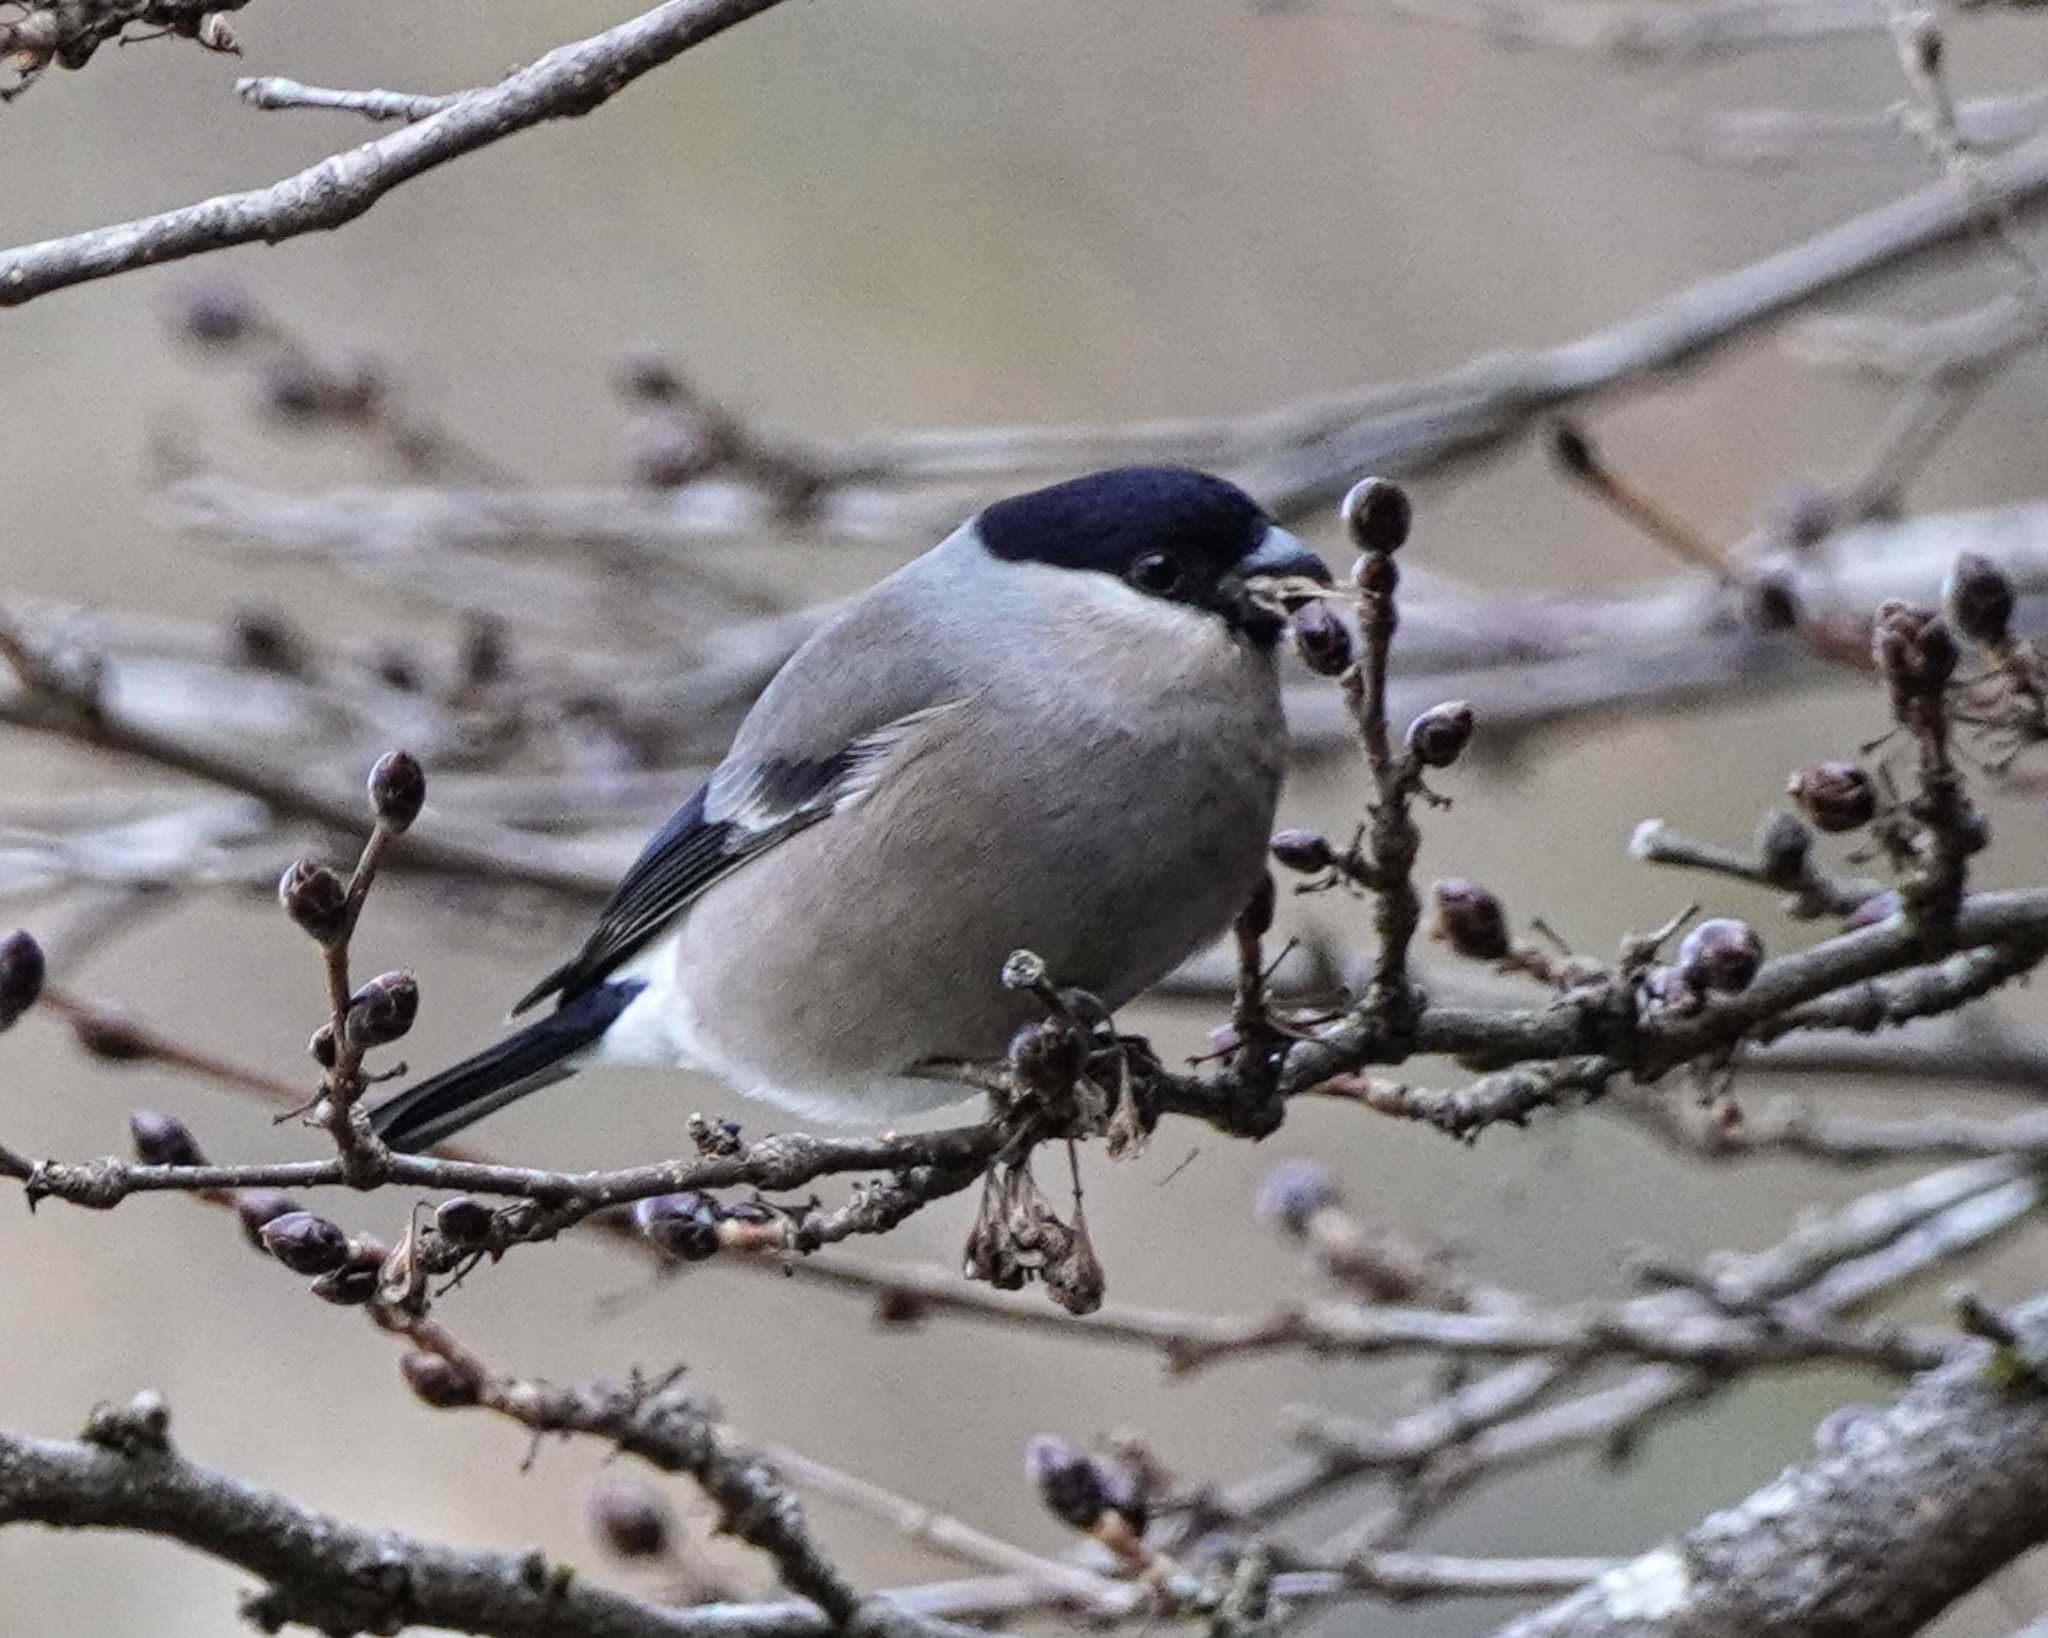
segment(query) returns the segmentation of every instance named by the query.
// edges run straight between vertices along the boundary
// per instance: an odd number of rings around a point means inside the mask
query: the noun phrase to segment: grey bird
[[[1283,775],[1286,744],[1274,650],[1285,625],[1263,583],[1298,576],[1329,583],[1324,563],[1233,484],[1189,469],[1148,467],[1106,471],[998,502],[830,617],[783,667],[746,717],[725,759],[626,872],[582,949],[523,996],[514,1015],[552,997],[555,1010],[462,1063],[390,1097],[371,1113],[376,1131],[396,1148],[424,1148],[530,1092],[594,1064],[668,1065],[707,1071],[740,1091],[807,1118],[876,1123],[960,1100],[967,1088],[917,1071],[936,1061],[993,1061],[1036,1007],[998,982],[1004,958],[1021,947],[1038,953],[1056,978],[1121,1007],[1225,929],[1258,883]]]

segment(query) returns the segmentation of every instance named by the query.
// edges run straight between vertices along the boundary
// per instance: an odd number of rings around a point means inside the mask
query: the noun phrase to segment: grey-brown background
[[[1700,169],[1645,140],[1657,79],[1414,28],[1359,0],[1258,9],[1236,0],[820,0],[780,8],[638,86],[593,118],[537,132],[413,183],[342,232],[221,259],[277,309],[327,339],[395,356],[423,398],[536,482],[616,471],[622,420],[604,389],[605,361],[633,341],[666,343],[735,403],[815,431],[1235,411],[1567,334],[1922,180],[1914,151],[1766,177]],[[1016,1476],[1029,1433],[1140,1426],[1186,1470],[1227,1478],[1273,1455],[1276,1409],[1304,1399],[1367,1415],[1400,1407],[1407,1377],[1275,1358],[1173,1383],[1150,1360],[951,1325],[880,1335],[857,1304],[752,1275],[701,1271],[614,1309],[637,1275],[587,1243],[517,1256],[448,1304],[449,1319],[501,1364],[552,1376],[686,1359],[742,1423],[1043,1548],[1059,1544]],[[109,1215],[0,1213],[0,1421],[67,1431],[94,1399],[160,1386],[190,1452],[349,1517],[484,1544],[542,1543],[588,1563],[577,1511],[594,1452],[550,1447],[522,1474],[523,1441],[488,1420],[430,1416],[397,1386],[390,1344],[252,1259],[224,1223],[164,1199]],[[1587,1119],[1460,1148],[1345,1114],[1305,1109],[1259,1150],[1171,1126],[1138,1163],[1093,1169],[1091,1207],[1117,1300],[1240,1309],[1288,1288],[1292,1258],[1248,1223],[1248,1190],[1280,1154],[1321,1155],[1368,1215],[1455,1240],[1498,1275],[1561,1294],[1616,1289],[1624,1251],[1648,1239],[1676,1252],[1765,1244],[1804,1206],[1861,1184],[1774,1164],[1738,1174],[1679,1166]],[[0,441],[9,453],[4,586],[204,617],[255,594],[363,625],[446,630],[353,581],[261,577],[151,526],[143,450],[167,422],[237,469],[290,482],[317,464],[251,429],[244,397],[163,340],[158,316],[175,271],[63,292],[0,318]],[[114,51],[6,109],[0,238],[26,241],[273,178],[360,134],[340,117],[253,113],[228,94],[236,71],[432,90],[475,82],[601,20],[588,7],[506,0],[324,7],[263,0],[239,16],[243,65],[170,43]],[[1594,948],[1670,912],[1687,888],[1621,862],[1632,822],[1654,812],[1737,838],[1794,764],[1875,731],[1875,700],[1854,689],[1667,722],[1587,725],[1504,768],[1456,776],[1457,811],[1431,822],[1424,869],[1476,873]],[[1781,481],[1838,468],[1884,408],[1871,391],[1805,375],[1762,343],[1603,418],[1611,449],[1706,528],[1736,534]],[[1578,1460],[1466,1507],[1432,1540],[1483,1551],[1602,1552],[1644,1544],[1797,1457],[1818,1414],[1855,1385],[1813,1376],[1744,1393],[1714,1417],[1672,1427],[1621,1480]],[[214,902],[160,922],[90,970],[89,988],[290,1074],[318,1007],[312,956],[273,912]],[[1528,456],[1422,487],[1418,556],[1490,587],[1605,588],[1668,571],[1648,547],[1558,488]],[[238,1577],[160,1543],[0,1534],[0,1632],[115,1635],[229,1632]],[[209,1089],[83,1066],[50,1024],[32,1019],[5,1043],[0,1130],[31,1151],[103,1152],[138,1101],[177,1109],[235,1158],[310,1151],[310,1140]],[[418,966],[429,1002],[407,1056],[428,1064],[473,1042],[569,929],[476,917],[404,886],[381,893],[363,932],[364,961]],[[623,1162],[677,1151],[684,1113],[734,1101],[698,1082],[586,1078],[494,1122],[493,1146],[548,1164]],[[2042,367],[2021,365],[1976,413],[1916,499],[1931,507],[2034,494],[2044,478]],[[1691,76],[1678,99],[1878,108],[1901,95],[1889,44],[1877,34]],[[2038,25],[1972,30],[1950,53],[1956,84],[1974,93],[2025,83],[2043,60]],[[901,1578],[931,1567],[869,1524],[822,1510],[827,1531],[863,1579]],[[0,738],[0,778],[11,791],[109,777],[76,757]],[[1484,1630],[1490,1610],[1375,1610],[1332,1625],[1403,1636]],[[969,1206],[950,1202],[864,1254],[954,1258]],[[776,553],[773,573],[841,583],[880,573],[890,555]],[[2039,876],[2041,826],[2007,803],[1997,871]],[[1953,1630],[1997,1631],[2038,1604],[2037,1582],[1978,1599]],[[1983,270],[1883,294],[1893,308],[1984,293]],[[1995,1295],[2036,1281],[2038,1240],[1982,1271]],[[1329,778],[1301,790],[1294,811],[1338,823],[1347,787]],[[1199,1039],[1200,1012],[1148,1009],[1141,1021],[1180,1046]]]

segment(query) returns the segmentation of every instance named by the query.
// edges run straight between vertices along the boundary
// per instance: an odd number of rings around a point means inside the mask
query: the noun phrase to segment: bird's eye
[[[1162,552],[1151,552],[1138,557],[1130,567],[1128,578],[1135,587],[1151,595],[1167,596],[1181,589],[1183,579],[1180,567],[1169,554]]]

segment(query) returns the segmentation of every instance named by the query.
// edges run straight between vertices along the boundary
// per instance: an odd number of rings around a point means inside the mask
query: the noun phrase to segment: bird
[[[1260,885],[1286,758],[1277,655],[1287,616],[1273,594],[1283,581],[1331,583],[1325,563],[1236,484],[1190,468],[1151,466],[1105,470],[997,501],[834,612],[789,658],[746,715],[723,761],[653,837],[619,882],[582,947],[518,1000],[513,1018],[547,1001],[553,1010],[456,1065],[389,1096],[370,1112],[372,1129],[395,1150],[424,1149],[527,1094],[595,1065],[658,1065],[703,1071],[789,1115],[836,1123],[879,1124],[962,1100],[973,1087],[932,1075],[927,1065],[998,1060],[1037,1004],[999,982],[1006,957],[1031,949],[1058,981],[1120,1008],[1221,933]]]

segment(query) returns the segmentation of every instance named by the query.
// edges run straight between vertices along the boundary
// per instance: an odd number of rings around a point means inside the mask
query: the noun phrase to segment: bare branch
[[[336,228],[361,215],[389,191],[420,174],[544,121],[587,114],[623,87],[701,42],[775,5],[778,0],[665,0],[641,16],[547,54],[490,87],[466,95],[426,119],[337,155],[269,187],[221,196],[158,215],[0,252],[0,307],[20,304],[58,289],[243,243],[273,243],[305,233]]]

